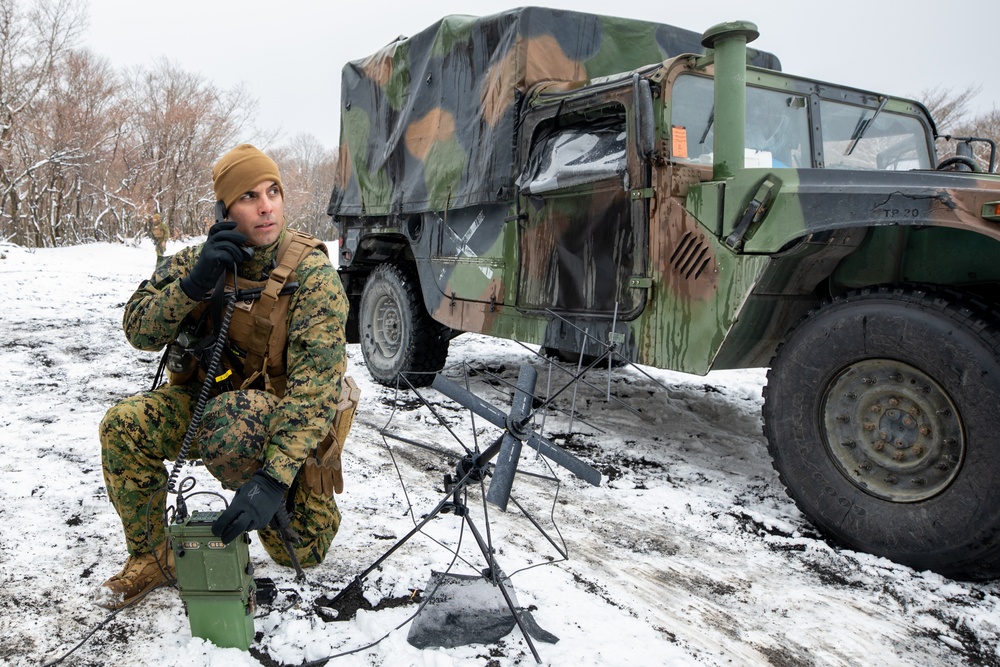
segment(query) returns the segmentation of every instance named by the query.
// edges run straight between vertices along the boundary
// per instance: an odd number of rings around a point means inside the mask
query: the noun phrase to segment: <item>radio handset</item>
[[[217,200],[215,206],[215,218],[216,224],[225,221],[228,213],[225,203],[221,200]],[[248,246],[241,246],[240,248],[245,255],[245,260],[251,259],[254,255],[254,249]]]

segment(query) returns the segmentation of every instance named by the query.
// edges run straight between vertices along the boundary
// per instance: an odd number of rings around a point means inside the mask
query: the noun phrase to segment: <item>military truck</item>
[[[783,73],[776,56],[747,47],[759,34],[752,22],[720,24],[701,34],[661,24],[549,9],[522,8],[487,17],[453,16],[343,68],[339,172],[329,207],[340,237],[339,270],[352,303],[349,340],[359,343],[373,379],[391,385],[401,373],[420,385],[445,364],[449,339],[465,331],[521,341],[568,355],[599,353],[605,345],[630,362],[701,375],[715,369],[770,367],[764,395],[764,432],[776,471],[799,508],[826,534],[843,545],[957,578],[988,579],[1000,573],[1000,441],[993,420],[1000,402],[1000,177],[994,175],[995,145],[971,137],[942,142],[927,109],[916,101]],[[938,142],[956,154],[939,162]]]

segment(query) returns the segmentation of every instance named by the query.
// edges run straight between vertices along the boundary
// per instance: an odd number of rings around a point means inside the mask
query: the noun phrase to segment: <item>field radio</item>
[[[186,520],[169,526],[171,548],[175,558],[177,584],[190,624],[192,635],[207,640],[220,647],[233,647],[247,650],[254,638],[255,584],[252,565],[249,559],[249,536],[244,534],[227,545],[211,533],[211,526],[221,512],[194,511]]]

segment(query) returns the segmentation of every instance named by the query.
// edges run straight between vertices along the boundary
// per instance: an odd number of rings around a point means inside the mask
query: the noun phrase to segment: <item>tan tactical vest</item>
[[[239,291],[261,289],[259,298],[236,303],[229,328],[228,337],[231,347],[240,352],[243,363],[242,372],[230,368],[232,387],[242,389],[251,388],[262,379],[264,389],[279,397],[284,395],[286,380],[287,317],[291,295],[280,295],[281,290],[295,279],[295,270],[303,259],[316,247],[329,254],[324,244],[316,238],[298,231],[288,230],[277,252],[277,264],[266,281],[253,281],[236,278]]]
[[[287,230],[276,255],[277,264],[266,281],[252,281],[237,277],[238,291],[260,290],[260,297],[236,302],[227,336],[230,348],[242,359],[243,369],[235,369],[225,353],[222,358],[223,367],[215,381],[220,382],[229,380],[232,387],[238,389],[262,388],[280,398],[284,395],[287,380],[286,373],[287,320],[291,294],[280,295],[283,288],[295,281],[295,270],[304,258],[316,247],[328,254],[326,246],[315,237],[293,230]],[[358,403],[360,391],[352,378],[344,377],[336,414],[330,433],[305,462],[304,481],[317,493],[331,495],[344,491],[340,455]],[[190,317],[200,318],[208,303],[197,306]],[[232,273],[227,275],[227,291],[232,291]],[[204,371],[198,368],[199,380],[204,381]],[[177,383],[181,379],[171,377],[171,383]]]

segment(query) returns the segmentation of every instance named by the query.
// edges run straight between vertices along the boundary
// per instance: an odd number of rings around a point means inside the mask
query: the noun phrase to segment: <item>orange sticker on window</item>
[[[688,158],[687,140],[686,133],[686,127],[682,126],[672,126],[672,156],[675,158]]]

